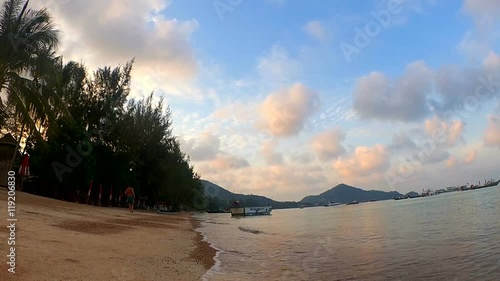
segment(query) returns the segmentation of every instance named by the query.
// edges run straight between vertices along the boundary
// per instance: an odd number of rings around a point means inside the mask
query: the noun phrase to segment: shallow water
[[[450,193],[424,198],[366,203],[358,205],[281,210],[273,210],[272,216],[237,218],[231,218],[230,214],[202,214],[197,216],[203,220],[200,230],[208,241],[219,250],[217,265],[205,275],[206,280],[283,280],[500,280],[500,186],[479,190]]]

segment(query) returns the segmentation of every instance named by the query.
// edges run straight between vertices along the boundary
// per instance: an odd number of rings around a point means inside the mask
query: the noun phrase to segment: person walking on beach
[[[125,195],[127,196],[127,201],[129,208],[130,213],[133,213],[133,206],[135,199],[135,195],[134,190],[133,188],[129,186],[125,191]]]

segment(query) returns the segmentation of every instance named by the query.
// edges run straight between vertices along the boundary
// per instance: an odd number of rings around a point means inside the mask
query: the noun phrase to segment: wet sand
[[[97,207],[60,201],[19,192],[16,195],[16,274],[9,273],[7,263],[9,230],[7,228],[7,190],[0,187],[0,216],[1,220],[0,237],[0,280],[74,281],[89,280],[124,281],[179,280],[198,280],[214,263],[215,250],[202,240],[202,236],[193,230],[197,224],[189,213],[163,215],[141,211],[130,214],[127,209],[117,208]]]

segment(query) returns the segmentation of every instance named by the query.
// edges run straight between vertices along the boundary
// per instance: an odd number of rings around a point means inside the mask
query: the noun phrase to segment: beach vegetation
[[[168,202],[173,206],[193,207],[193,197],[203,192],[200,177],[196,174],[188,156],[181,150],[179,140],[172,132],[171,110],[157,94],[151,93],[142,98],[130,97],[134,59],[117,66],[106,66],[90,71],[83,62],[67,61],[57,54],[61,36],[48,9],[34,10],[29,8],[29,1],[7,0],[0,11],[0,122],[1,134],[12,134],[18,140],[13,163],[18,165],[24,152],[30,154],[31,176],[26,183],[24,190],[46,196],[77,202],[87,202],[104,205],[119,205],[120,193],[128,186],[135,187],[138,202],[145,207],[153,206],[158,202]],[[91,180],[93,185],[88,199],[88,192]]]

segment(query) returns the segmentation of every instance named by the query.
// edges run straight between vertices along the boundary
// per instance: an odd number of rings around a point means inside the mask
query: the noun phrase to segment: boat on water
[[[472,187],[471,189],[479,189],[489,187],[495,186],[499,184],[500,182],[500,180],[494,181],[490,180],[492,181],[489,181],[485,182],[485,184]]]
[[[408,196],[401,196],[399,197],[395,197],[392,199],[397,200],[401,200],[411,198]]]
[[[235,202],[234,202],[230,209],[231,215],[234,216],[253,216],[270,215],[272,211],[272,206],[258,207],[247,207],[241,206],[241,204],[237,201]]]
[[[348,205],[352,205],[359,204],[359,202],[357,201],[353,201],[345,204]]]
[[[325,204],[324,203],[324,207],[338,206],[341,205],[340,203],[336,202],[329,202]]]
[[[272,208],[271,206],[268,206],[264,207],[247,207],[231,208],[230,212],[232,216],[252,216],[269,215],[271,214]]]
[[[228,213],[231,211],[220,209],[216,209],[218,210],[207,210],[207,213]]]

